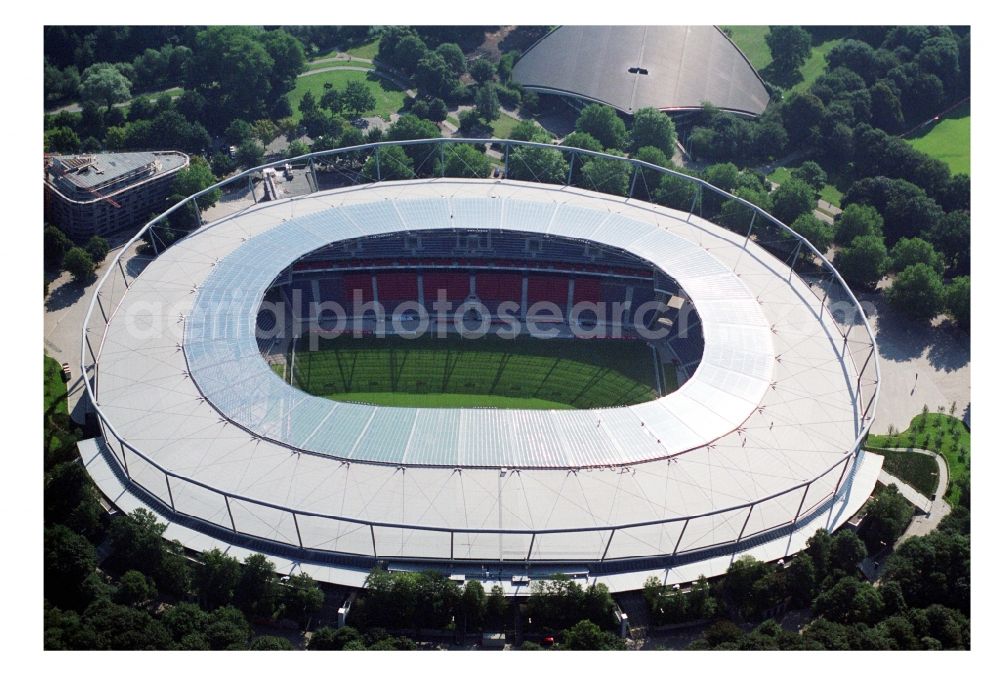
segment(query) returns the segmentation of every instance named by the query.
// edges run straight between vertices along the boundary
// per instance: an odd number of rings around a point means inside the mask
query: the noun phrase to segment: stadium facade
[[[107,153],[68,156],[48,155],[45,162],[45,207],[47,220],[56,224],[73,239],[81,241],[93,235],[105,236],[140,227],[153,214],[162,209],[166,199],[171,193],[172,182],[177,172],[189,165],[189,156],[175,150],[149,152]]]
[[[300,157],[295,166],[322,186],[323,169],[334,168],[343,185],[302,197],[256,204],[252,187],[261,170],[252,170],[221,184],[227,195],[197,230],[163,251],[155,233],[170,214],[156,219],[146,232],[155,256],[140,274],[116,261],[102,280],[84,328],[83,367],[103,438],[81,442],[81,455],[99,487],[121,510],[150,506],[168,523],[167,535],[198,551],[223,544],[239,554],[266,552],[282,570],[303,569],[318,579],[359,586],[372,566],[433,568],[499,582],[513,592],[529,578],[564,572],[605,582],[614,590],[638,589],[651,573],[673,583],[722,573],[738,553],[772,561],[794,553],[817,528],[836,528],[856,513],[873,489],[882,460],[861,450],[877,402],[878,366],[873,335],[856,300],[833,269],[807,242],[757,208],[697,180],[631,160],[633,193],[649,171],[692,187],[690,209],[666,207],[569,185],[497,179],[430,178],[364,184],[359,170],[385,143]],[[458,295],[474,296],[471,278],[519,273],[524,293],[539,279],[566,278],[566,286],[544,282],[541,295],[560,302],[571,280],[595,300],[618,291],[585,280],[628,265],[651,271],[652,300],[680,297],[697,311],[697,340],[680,341],[669,302],[656,317],[669,319],[663,345],[689,367],[679,390],[633,406],[570,410],[431,409],[373,406],[309,396],[278,376],[263,357],[258,313],[269,292],[311,289],[322,296],[347,290],[324,290],[318,266],[358,276],[361,289],[393,288],[387,304],[416,301],[431,288],[465,278]],[[496,141],[509,165],[519,149],[548,147],[525,142]],[[416,255],[411,247],[422,236],[451,248]],[[383,326],[406,319],[393,305]],[[461,140],[440,139],[428,145],[436,151]],[[481,256],[467,253],[471,236]]]
[[[651,107],[667,112],[699,110],[708,102],[721,110],[748,116],[759,116],[765,109],[770,98],[762,80],[745,56],[717,26],[561,26],[531,46],[514,66],[512,78],[528,90],[582,101],[606,104],[628,115],[642,108]]]

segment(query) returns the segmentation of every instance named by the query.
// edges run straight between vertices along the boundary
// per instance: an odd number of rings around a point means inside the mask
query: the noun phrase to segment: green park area
[[[749,60],[753,67],[759,71],[767,67],[772,61],[770,49],[766,41],[766,36],[769,30],[769,26],[725,26],[724,28],[731,32],[730,38]]]
[[[941,412],[925,412],[915,416],[906,430],[887,435],[870,435],[866,446],[876,449],[894,449],[921,448],[941,454],[947,462],[949,474],[949,484],[946,499],[953,506],[958,505],[963,498],[963,491],[967,490],[970,473],[971,434],[969,430],[960,419]],[[892,461],[897,470],[905,473],[898,477],[921,491],[929,485],[931,479],[920,475],[930,466],[924,461],[911,458],[898,459]]]
[[[928,125],[911,136],[908,141],[914,148],[946,163],[954,174],[961,173],[969,175],[971,164],[971,111],[969,102],[957,107],[941,118],[938,122]]]
[[[381,78],[373,73],[350,70],[331,70],[302,76],[297,79],[295,88],[289,93],[289,101],[293,110],[293,117],[297,121],[302,117],[298,107],[307,90],[319,101],[328,89],[344,90],[350,81],[360,81],[368,86],[376,100],[376,107],[371,114],[380,116],[387,119],[390,115],[399,111],[403,106],[406,96],[405,92],[391,81]]]
[[[819,198],[835,206],[839,207],[843,194],[836,186],[828,182],[819,192]],[[787,167],[778,167],[767,176],[768,180],[780,185],[791,178],[791,168]]]

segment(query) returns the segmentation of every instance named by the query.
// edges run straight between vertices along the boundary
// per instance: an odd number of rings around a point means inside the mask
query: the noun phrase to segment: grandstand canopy
[[[707,102],[723,110],[754,116],[762,114],[767,105],[769,97],[762,80],[744,55],[716,26],[563,26],[553,31],[530,48],[515,65],[512,78],[527,89],[543,93],[563,95],[606,104],[628,114],[645,107],[674,111],[699,109]]]
[[[717,571],[703,562],[716,555],[732,556],[734,541],[763,543],[805,527],[819,514],[829,526],[841,523],[858,509],[850,495],[869,495],[881,461],[853,451],[865,422],[858,410],[860,382],[850,347],[813,287],[755,242],[686,212],[564,186],[436,178],[346,187],[301,198],[256,204],[211,222],[158,255],[129,285],[100,342],[98,407],[108,449],[126,471],[130,489],[200,527],[221,528],[255,542],[356,559],[365,571],[378,559],[559,562],[560,570],[578,570],[581,563],[669,556],[691,563],[684,580]],[[270,371],[253,336],[256,311],[269,284],[297,258],[335,241],[433,229],[534,232],[586,240],[628,251],[671,274],[697,308],[704,326],[704,356],[695,374],[680,389],[652,402],[622,408],[558,411],[393,408],[327,401],[295,390]]]

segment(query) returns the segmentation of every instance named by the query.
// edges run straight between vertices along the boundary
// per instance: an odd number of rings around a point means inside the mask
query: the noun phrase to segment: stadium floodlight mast
[[[811,243],[758,207],[697,178],[639,160],[575,148],[571,150],[543,143],[497,139],[441,138],[368,144],[307,154],[254,167],[188,197],[151,220],[128,241],[102,275],[88,307],[82,327],[80,359],[85,389],[103,436],[102,456],[132,497],[158,508],[164,518],[228,541],[273,552],[298,552],[297,556],[342,565],[368,565],[376,559],[420,560],[400,548],[397,554],[382,533],[401,533],[400,537],[442,534],[449,543],[441,558],[457,561],[480,561],[456,555],[456,536],[463,538],[462,547],[474,552],[473,539],[497,536],[499,563],[539,561],[580,565],[580,558],[552,559],[544,553],[547,537],[597,535],[602,547],[585,561],[595,571],[614,571],[617,559],[608,557],[614,543],[645,528],[676,524],[677,532],[656,556],[648,557],[651,565],[701,560],[738,547],[746,549],[773,538],[789,535],[834,503],[859,467],[857,459],[879,397],[880,373],[873,332],[860,303],[834,267]],[[246,191],[256,206],[254,179],[267,169],[286,165],[303,166],[313,175],[312,191],[318,190],[317,165],[350,153],[375,159],[377,183],[381,183],[381,147],[436,144],[441,152],[448,143],[486,144],[503,150],[504,176],[479,183],[518,186],[508,179],[512,151],[522,148],[556,151],[571,157],[564,185],[571,188],[576,155],[629,164],[632,172],[627,194],[615,197],[616,203],[646,209],[634,196],[638,174],[649,172],[681,182],[695,190],[685,222],[703,222],[694,212],[706,194],[735,206],[750,218],[731,223],[704,222],[738,234],[744,252],[766,252],[788,271],[787,282],[802,279],[816,301],[815,321],[840,333],[842,363],[851,367],[850,389],[857,434],[841,458],[808,476],[754,499],[696,513],[614,521],[588,526],[547,528],[503,527],[503,480],[514,481],[507,465],[497,471],[497,526],[443,526],[385,520],[310,510],[224,489],[200,478],[165,466],[160,459],[145,451],[133,433],[119,431],[122,421],[102,407],[99,373],[109,333],[142,273],[130,275],[124,258],[147,236],[155,261],[186,241],[225,224],[230,217],[214,218],[196,209],[198,228],[171,243],[159,235],[171,214],[215,190]],[[329,549],[310,539],[319,524],[334,524],[338,533],[361,528],[371,537],[370,554],[339,549],[336,538]],[[702,547],[689,531],[714,519],[734,520],[733,540]],[[793,497],[787,520],[758,533],[753,519],[765,504],[772,505],[785,496]],[[283,514],[293,527],[294,537],[279,537],[278,527],[265,533],[238,526],[256,515],[279,520]],[[513,560],[504,540],[519,542],[522,535],[526,552]],[[177,325],[183,327],[190,319],[178,316]],[[718,440],[709,440],[704,449],[711,449]],[[198,504],[203,512],[184,506]],[[134,430],[133,420],[122,426]],[[190,502],[196,493],[200,502]]]

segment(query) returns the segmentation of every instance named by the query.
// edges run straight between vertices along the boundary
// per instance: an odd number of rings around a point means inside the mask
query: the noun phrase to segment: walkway
[[[417,93],[414,89],[410,88],[409,83],[398,76],[383,70],[378,69],[374,64],[368,67],[343,65],[339,66],[329,66],[307,71],[296,76],[300,78],[316,75],[327,72],[336,71],[372,72],[377,76],[387,80],[391,82],[402,89],[409,98],[415,98]],[[338,61],[342,59],[326,59],[319,61],[310,63],[309,66],[324,61]],[[362,59],[353,59],[353,61],[361,61],[371,64],[373,63]]]
[[[884,470],[880,472],[878,482],[885,484],[894,484],[906,498],[921,510],[922,514],[913,518],[901,537],[896,542],[896,547],[910,537],[926,535],[936,529],[941,520],[951,512],[951,507],[945,500],[949,478],[947,463],[941,455],[928,450],[915,448],[911,449],[878,449],[887,453],[917,453],[934,457],[938,466],[938,482],[934,495],[934,501],[928,499],[900,480],[888,474]]]

